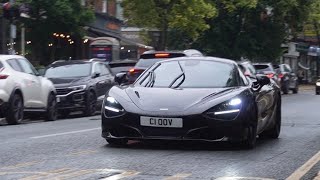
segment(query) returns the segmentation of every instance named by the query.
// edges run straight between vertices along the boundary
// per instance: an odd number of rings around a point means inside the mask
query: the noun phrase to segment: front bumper
[[[70,94],[66,96],[62,95],[57,95],[57,106],[58,110],[81,110],[85,108],[86,108],[86,101],[87,95],[86,91],[80,91],[82,92],[77,92]]]
[[[106,139],[119,139],[142,140],[149,139],[172,140],[189,140],[212,141],[223,140],[228,138],[232,138],[234,140],[243,139],[245,135],[245,129],[247,126],[249,118],[245,118],[240,112],[239,116],[235,120],[229,121],[225,120],[225,121],[206,118],[205,116],[201,115],[193,115],[181,117],[176,118],[183,118],[183,127],[181,128],[148,127],[140,125],[140,114],[128,113],[120,117],[114,118],[107,118],[102,114],[102,137]]]

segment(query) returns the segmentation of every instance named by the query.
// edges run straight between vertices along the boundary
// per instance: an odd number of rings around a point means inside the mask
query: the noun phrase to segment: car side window
[[[287,72],[291,73],[292,72],[291,68],[287,65],[285,67]]]
[[[94,66],[93,72],[95,73],[99,73],[101,76],[101,69],[99,65],[101,63],[95,63]]]
[[[16,59],[9,59],[11,60],[7,60],[7,62],[11,67],[12,68],[16,71],[20,72],[24,72],[23,71],[21,67],[19,64]]]
[[[25,59],[19,59],[18,62],[22,68],[23,72],[29,74],[35,75],[37,74],[35,69],[34,68],[31,64],[32,63],[30,63]]]
[[[111,73],[108,67],[104,64],[103,63],[101,67],[102,69],[102,73],[103,71],[104,75],[111,75]]]

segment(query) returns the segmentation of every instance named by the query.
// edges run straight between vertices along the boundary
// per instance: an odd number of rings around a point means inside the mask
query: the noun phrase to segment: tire
[[[57,104],[55,95],[51,94],[50,94],[48,98],[47,109],[45,117],[46,115],[46,121],[54,121],[56,120],[58,115],[57,112]]]
[[[282,90],[284,94],[288,94],[289,90],[288,85],[288,83],[285,83],[285,85]]]
[[[251,123],[246,129],[246,136],[245,141],[244,139],[241,143],[241,146],[246,149],[252,149],[254,148],[256,144],[257,134],[257,124],[255,123]]]
[[[246,149],[253,149],[255,147],[257,138],[257,109],[255,106],[254,114],[252,114],[251,120],[247,126],[245,130],[246,135],[245,139],[240,142],[240,146]]]
[[[259,136],[273,139],[277,139],[279,137],[281,130],[281,103],[280,100],[277,104],[276,114],[275,117],[275,121],[276,121],[273,127],[270,129],[262,133],[261,134],[261,135]]]
[[[316,92],[316,95],[320,95],[320,92]]]
[[[87,116],[91,116],[95,115],[96,111],[97,100],[96,96],[94,92],[90,91],[88,94],[86,101],[86,109],[84,111],[84,115]]]
[[[59,112],[59,117],[63,118],[63,119],[68,117],[70,113],[70,111],[68,110],[62,110],[60,111]]]
[[[106,139],[107,142],[112,146],[125,146],[127,144],[128,140],[124,139]]]
[[[24,115],[24,107],[23,100],[21,96],[21,95],[16,93],[16,95],[15,93],[9,103],[8,108],[8,113],[6,117],[6,120],[8,124],[13,125],[19,124],[23,119]]]
[[[293,94],[297,94],[299,90],[299,86],[297,81],[296,83],[296,87],[293,89],[292,90]]]

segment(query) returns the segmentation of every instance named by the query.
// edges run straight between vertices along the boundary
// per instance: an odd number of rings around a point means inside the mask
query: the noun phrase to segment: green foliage
[[[158,29],[160,32],[160,36],[158,49],[164,49],[167,44],[167,34],[168,30],[175,29],[185,33],[189,37],[192,39],[197,39],[201,33],[205,30],[209,29],[210,26],[206,23],[206,19],[214,17],[216,14],[216,10],[213,4],[209,3],[205,0],[124,0],[122,4],[124,8],[124,16],[128,19],[128,23],[142,28],[151,29]]]
[[[27,38],[32,41],[33,53],[34,60],[38,60],[42,57],[41,52],[46,54],[46,48],[48,47],[48,43],[52,37],[52,34],[56,32],[60,33],[69,34],[78,37],[82,37],[84,34],[83,26],[94,19],[94,14],[92,10],[82,6],[79,0],[38,0],[19,0],[16,2],[21,4],[24,3],[29,4],[31,8],[31,13],[30,11],[31,18],[25,18],[20,20],[28,30],[27,33]]]
[[[234,59],[236,60],[242,57],[248,58],[255,61],[275,61],[282,53],[281,44],[286,42],[292,38],[302,25],[309,5],[302,0],[261,0],[257,1],[237,0],[215,0],[213,2],[218,9],[218,17],[210,21],[211,28],[202,35],[197,42],[193,44],[194,48],[198,48],[210,55]]]

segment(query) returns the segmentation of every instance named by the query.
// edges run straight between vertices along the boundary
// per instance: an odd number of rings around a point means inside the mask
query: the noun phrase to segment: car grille
[[[60,89],[56,89],[57,95],[65,95],[71,92],[72,90],[73,89],[65,88],[58,88]]]

